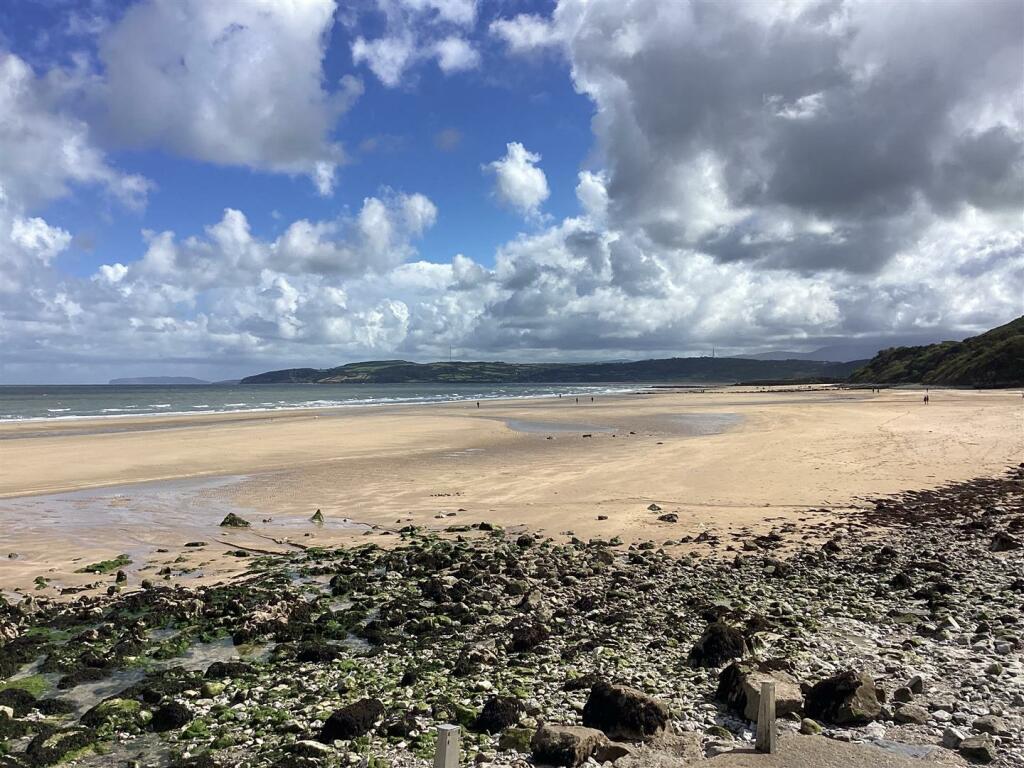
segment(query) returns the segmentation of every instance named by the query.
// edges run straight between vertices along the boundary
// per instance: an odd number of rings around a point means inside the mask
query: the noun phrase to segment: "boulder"
[[[376,699],[365,698],[333,712],[324,724],[318,737],[321,742],[329,743],[337,739],[347,740],[364,735],[371,730],[384,713],[383,703]]]
[[[842,725],[863,725],[876,719],[881,711],[881,701],[873,680],[867,673],[849,670],[819,682],[813,686],[806,696],[805,711],[809,716],[821,721]]]
[[[608,741],[605,735],[599,731],[588,727],[561,726],[542,724],[535,733],[531,741],[532,756],[536,763],[573,768],[581,765]]]
[[[1024,546],[1020,540],[1011,534],[1000,531],[993,538],[989,548],[993,552],[1001,552],[1017,550]]]
[[[192,710],[180,702],[170,701],[159,707],[153,715],[152,722],[153,731],[164,732],[179,729],[189,723],[194,717]]]
[[[750,663],[733,662],[720,673],[716,698],[725,703],[734,711],[756,723],[760,704],[760,690],[762,682],[774,682],[776,686],[776,716],[780,717],[799,712],[803,705],[803,696],[798,679],[785,672],[766,670]]]
[[[250,527],[251,524],[247,521],[234,513],[228,513],[224,518],[220,524],[221,527],[244,528]]]
[[[920,706],[907,703],[896,710],[894,718],[896,722],[906,724],[910,723],[923,725],[927,723],[930,718],[928,710]]]
[[[669,720],[669,709],[664,703],[636,689],[600,681],[593,686],[583,711],[583,723],[586,727],[599,729],[611,738],[638,741],[652,738],[664,732]]]
[[[1007,737],[1013,735],[1005,720],[998,716],[989,714],[975,719],[972,724],[973,729],[981,733],[987,733],[994,736]]]
[[[474,722],[474,730],[494,734],[502,731],[509,727],[517,724],[522,716],[524,709],[523,705],[517,698],[498,696],[492,696],[484,705],[481,712]]]
[[[996,752],[995,745],[990,735],[986,734],[976,735],[965,738],[961,743],[959,748],[960,754],[969,760],[979,763],[988,763],[993,762],[996,758]]]
[[[704,632],[692,648],[688,657],[688,664],[693,667],[718,667],[731,659],[742,658],[750,651],[745,638],[741,631],[721,621],[715,621],[707,626]]]

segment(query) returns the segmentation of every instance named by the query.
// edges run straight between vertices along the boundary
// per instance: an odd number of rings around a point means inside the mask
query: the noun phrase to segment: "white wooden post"
[[[437,743],[434,764],[434,768],[459,768],[460,748],[460,728],[454,725],[442,724],[437,727]]]
[[[771,754],[777,752],[776,701],[776,682],[762,682],[761,684],[756,735],[756,748],[758,752]]]

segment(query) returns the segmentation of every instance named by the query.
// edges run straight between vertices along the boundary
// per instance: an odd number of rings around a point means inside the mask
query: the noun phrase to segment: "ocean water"
[[[119,417],[166,414],[188,414],[368,406],[396,404],[420,404],[452,401],[565,396],[588,396],[635,391],[637,387],[620,384],[545,385],[541,384],[371,384],[341,385],[282,384],[276,385],[104,385],[0,386],[0,421]]]

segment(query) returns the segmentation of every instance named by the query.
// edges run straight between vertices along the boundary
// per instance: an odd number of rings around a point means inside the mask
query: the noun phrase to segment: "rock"
[[[180,702],[170,701],[159,707],[154,713],[152,721],[153,730],[157,732],[164,732],[179,729],[190,722],[194,716],[193,711]]]
[[[993,552],[1002,552],[1016,550],[1020,549],[1024,546],[1020,540],[1011,534],[1001,531],[994,536],[991,542],[989,549]]]
[[[549,638],[548,629],[538,622],[524,621],[516,624],[512,629],[510,644],[513,651],[520,652],[529,652]]]
[[[983,763],[990,763],[996,759],[996,751],[995,746],[991,738],[988,734],[969,736],[961,742],[959,749],[961,755],[974,762]]]
[[[976,718],[972,724],[973,729],[982,733],[1006,737],[1010,736],[1011,732],[1006,722],[1000,717],[991,714]]]
[[[923,693],[924,687],[924,678],[920,675],[913,675],[907,683],[907,687],[915,694],[919,694]]]
[[[597,749],[607,743],[607,737],[600,731],[588,727],[560,726],[541,724],[531,740],[532,757],[536,763],[573,768],[582,764],[595,753]]]
[[[493,696],[484,704],[481,712],[474,722],[473,730],[493,734],[498,733],[509,727],[517,724],[522,716],[524,708],[519,700],[511,697]]]
[[[7,706],[0,706],[0,719],[13,720],[15,716],[13,707]]]
[[[952,727],[946,727],[943,732],[942,737],[942,745],[948,749],[954,750],[959,748],[966,737],[962,731]]]
[[[594,753],[594,759],[601,764],[608,763],[613,763],[625,757],[637,754],[637,750],[630,745],[616,742],[609,742],[609,743],[599,746]]]
[[[689,665],[693,667],[718,667],[731,659],[742,658],[750,651],[743,633],[737,629],[721,621],[715,621],[709,625],[690,651],[688,658]]]
[[[776,682],[776,716],[780,717],[801,711],[803,703],[803,695],[798,680],[788,673],[781,671],[761,671],[753,663],[733,662],[720,673],[716,698],[750,721],[756,722],[760,700],[760,688],[762,682]]]
[[[652,512],[658,512],[662,510],[662,509],[659,505],[655,503],[651,503],[648,507],[647,509]]]
[[[299,647],[296,657],[297,661],[303,663],[328,663],[338,658],[340,654],[339,650],[334,646],[324,643],[306,643]]]
[[[371,730],[384,713],[384,706],[378,699],[366,698],[353,703],[333,712],[324,724],[318,737],[321,742],[330,743],[337,739],[347,740],[364,735]]]
[[[203,676],[208,679],[213,679],[236,678],[254,674],[256,669],[252,664],[236,661],[217,661],[210,664]]]
[[[815,719],[840,725],[863,725],[876,719],[881,711],[881,703],[873,679],[866,673],[849,670],[832,677],[821,681],[814,685],[806,696],[805,707],[807,714]]]
[[[799,730],[801,734],[810,735],[819,735],[822,731],[822,727],[814,719],[804,717],[801,721]]]
[[[909,687],[905,686],[901,686],[893,692],[893,701],[899,703],[907,703],[913,701],[913,693]]]
[[[669,720],[669,709],[664,703],[636,689],[601,681],[593,686],[583,711],[583,723],[586,727],[599,729],[612,738],[638,741],[651,738],[664,732]]]
[[[22,717],[35,707],[36,701],[36,697],[27,691],[17,688],[7,688],[0,691],[0,706],[6,706],[10,708],[16,717]]]
[[[315,759],[329,759],[334,753],[333,748],[329,746],[313,740],[301,740],[291,744],[288,748],[288,752],[293,755],[300,757]]]
[[[678,514],[674,513],[664,513],[666,514],[659,515],[657,519],[662,522],[670,523],[674,523],[678,522]]]
[[[529,728],[519,727],[511,727],[504,730],[501,735],[498,742],[498,749],[505,751],[514,751],[522,753],[530,753],[533,730]]]
[[[324,522],[324,517],[319,507],[311,517],[310,521],[316,524],[322,525]],[[314,741],[310,743],[315,743]]]
[[[929,721],[929,712],[922,707],[914,704],[905,704],[895,711],[894,720],[899,723],[911,723],[923,725]]]
[[[220,527],[245,528],[250,527],[251,523],[242,518],[234,513],[228,513],[224,518],[220,524]]]
[[[108,724],[115,729],[121,730],[133,725],[141,725],[149,720],[149,711],[144,714],[140,702],[129,699],[113,698],[102,701],[83,714],[80,721],[83,726],[97,728]]]

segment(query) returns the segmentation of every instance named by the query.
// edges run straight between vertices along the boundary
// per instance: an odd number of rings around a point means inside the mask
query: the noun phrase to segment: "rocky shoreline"
[[[625,545],[600,541],[558,543],[529,534],[512,535],[483,522],[448,534],[405,528],[390,547],[313,548],[288,556],[249,556],[250,571],[229,583],[194,587],[147,583],[131,591],[109,572],[109,594],[61,601],[37,598],[10,605],[0,598],[0,766],[82,765],[189,766],[428,766],[439,722],[463,725],[463,763],[500,766],[607,761],[619,766],[678,765],[752,745],[755,682],[773,678],[779,691],[780,729],[875,745],[894,756],[1024,766],[1024,468],[1023,464],[1000,476],[873,500],[822,543],[791,525],[766,535],[700,542],[718,557],[681,552],[677,541]]]

